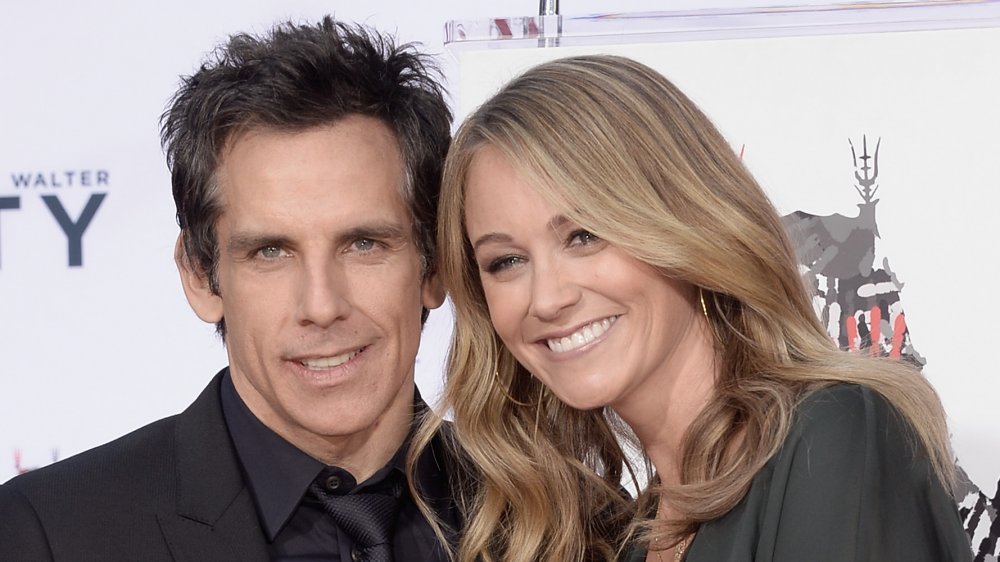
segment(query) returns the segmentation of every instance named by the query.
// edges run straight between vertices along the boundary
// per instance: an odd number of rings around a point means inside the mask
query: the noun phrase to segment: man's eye
[[[277,246],[266,246],[257,251],[260,256],[266,259],[275,259],[281,257],[283,252],[281,248]]]
[[[353,244],[354,248],[359,251],[364,252],[369,252],[375,249],[377,244],[374,240],[365,238],[356,240]]]

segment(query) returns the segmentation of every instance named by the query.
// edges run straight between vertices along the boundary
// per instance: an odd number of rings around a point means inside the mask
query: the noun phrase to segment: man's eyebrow
[[[369,238],[377,240],[409,240],[409,231],[403,226],[388,222],[376,222],[374,223],[355,226],[335,234],[337,243],[347,243],[358,239]],[[227,253],[231,255],[241,255],[267,246],[286,247],[293,246],[290,238],[281,235],[255,232],[244,232],[242,233],[234,233],[226,246]]]
[[[290,240],[283,236],[260,233],[235,233],[230,239],[226,247],[228,255],[241,255],[267,246],[286,247],[290,244]]]
[[[404,239],[409,240],[411,237],[409,230],[402,226],[394,223],[384,222],[377,222],[352,227],[342,232],[337,235],[338,240],[342,242],[349,242],[355,240],[368,238],[378,240],[399,240]]]

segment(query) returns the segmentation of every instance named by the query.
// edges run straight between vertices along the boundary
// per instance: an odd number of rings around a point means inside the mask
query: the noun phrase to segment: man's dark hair
[[[236,34],[216,50],[194,75],[185,77],[161,120],[161,140],[172,176],[173,195],[188,265],[207,276],[211,289],[218,294],[217,264],[219,253],[215,224],[220,212],[216,175],[223,151],[235,135],[256,128],[296,132],[331,124],[351,114],[375,117],[387,125],[396,137],[404,165],[403,198],[412,215],[416,242],[423,261],[423,275],[431,275],[435,268],[435,222],[443,161],[450,141],[451,114],[445,102],[436,66],[411,44],[396,45],[392,38],[362,26],[351,26],[326,17],[316,25],[282,23],[264,35]],[[224,325],[221,321],[217,329],[224,335]]]

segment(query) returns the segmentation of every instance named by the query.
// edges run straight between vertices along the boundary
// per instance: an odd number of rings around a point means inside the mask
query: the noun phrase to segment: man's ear
[[[203,271],[190,261],[186,252],[184,242],[184,232],[178,235],[176,243],[174,256],[185,295],[191,307],[199,318],[208,323],[216,324],[223,319],[223,304],[221,296],[212,291],[207,272]]]
[[[422,285],[422,304],[425,309],[435,309],[441,306],[444,301],[446,292],[440,277],[435,271],[425,276]]]

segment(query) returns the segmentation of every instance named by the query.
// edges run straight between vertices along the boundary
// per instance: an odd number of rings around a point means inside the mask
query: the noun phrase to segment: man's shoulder
[[[179,425],[196,425],[202,422],[214,396],[217,403],[217,380],[215,380],[185,412],[157,420],[118,438],[60,461],[15,477],[0,487],[6,494],[17,494],[34,504],[78,502],[81,507],[93,501],[103,504],[117,497],[134,499],[136,494],[148,498],[159,495],[175,481]]]
[[[182,413],[158,420],[117,439],[54,464],[17,477],[0,487],[0,552],[20,554],[18,560],[169,560],[174,558],[215,560],[224,559],[261,560],[266,552],[253,507],[240,472],[222,414],[219,393],[219,377]]]
[[[0,531],[0,551],[17,554],[22,559],[79,559],[84,560],[113,559],[116,546],[132,544],[127,537],[148,541],[157,535],[156,520],[146,515],[167,511],[176,501],[172,438],[176,415],[152,423],[115,440],[45,467],[20,475],[0,486],[0,520],[5,521]]]
[[[114,495],[132,494],[132,489],[148,488],[152,482],[167,477],[174,458],[174,431],[178,414],[156,421],[107,443],[77,454],[55,463],[17,476],[0,487],[10,493],[17,493],[32,502],[67,502],[67,497],[82,498],[93,494],[102,495],[113,490]]]

